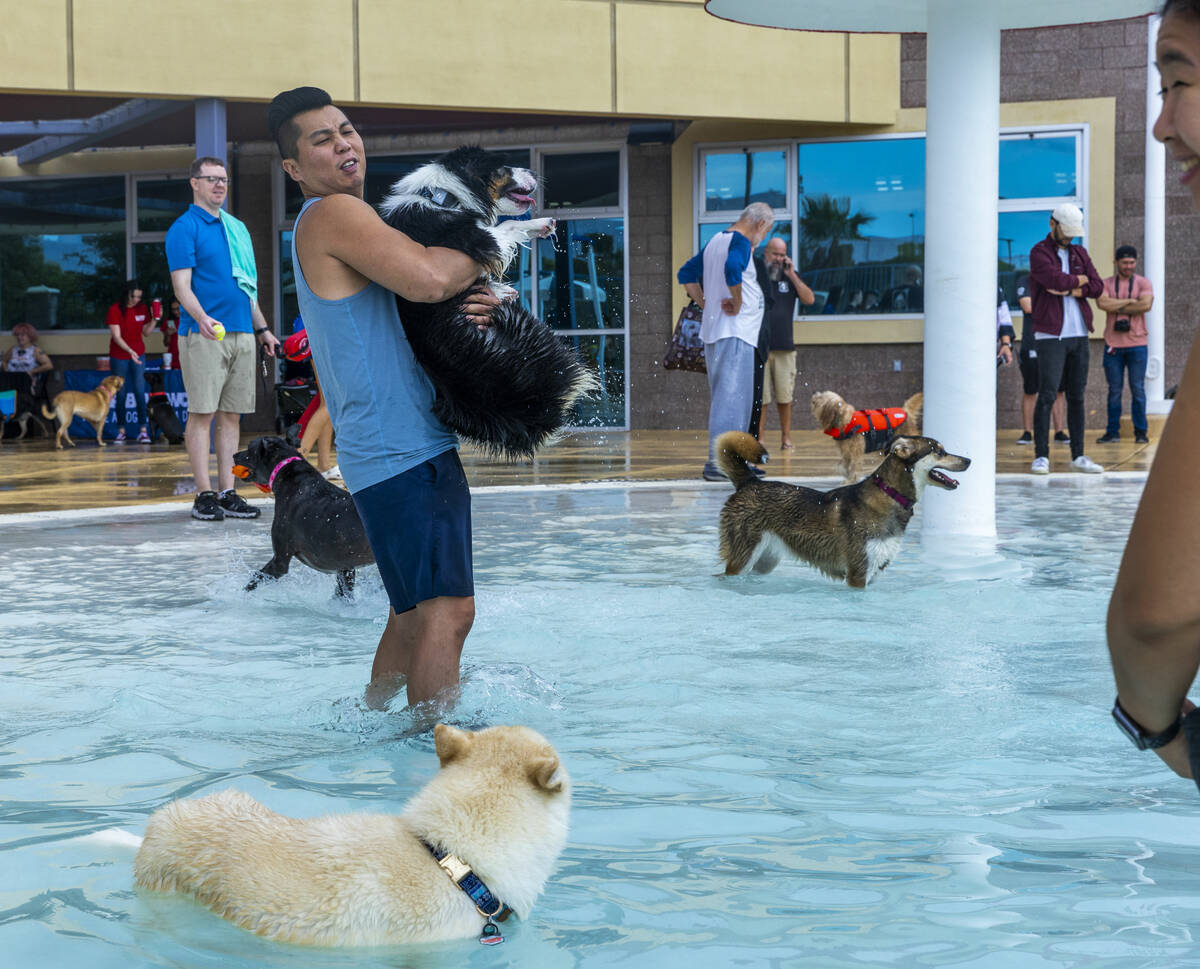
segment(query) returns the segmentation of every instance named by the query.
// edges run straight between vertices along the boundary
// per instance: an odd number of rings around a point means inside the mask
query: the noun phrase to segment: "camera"
[[[1122,333],[1129,332],[1131,328],[1131,321],[1127,318],[1119,318],[1114,322],[1113,327],[1114,332],[1118,332]]]

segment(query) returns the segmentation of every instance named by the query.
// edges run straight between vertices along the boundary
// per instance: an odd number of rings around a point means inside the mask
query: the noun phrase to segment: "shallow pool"
[[[236,786],[286,814],[395,810],[437,767],[430,736],[403,711],[370,711],[361,696],[386,603],[376,573],[366,572],[354,603],[333,600],[333,579],[303,569],[257,594],[240,591],[250,569],[270,557],[267,521],[200,524],[162,507],[119,515],[4,520],[0,541],[0,807],[0,965],[7,967],[559,967],[1123,967],[1200,966],[1192,928],[1200,919],[1200,795],[1120,737],[1108,714],[1113,689],[1103,638],[1103,616],[1141,481],[1111,477],[1000,482],[998,549],[921,547],[919,514],[899,558],[865,594],[832,583],[793,563],[766,577],[716,578],[715,521],[727,491],[718,485],[479,492],[474,499],[478,620],[467,647],[464,697],[453,719],[466,726],[518,721],[546,733],[562,754],[576,782],[570,843],[533,917],[493,950],[469,940],[432,946],[339,952],[265,943],[188,902],[133,892],[129,856],[77,838],[114,825],[140,833],[148,813],[169,800]]]

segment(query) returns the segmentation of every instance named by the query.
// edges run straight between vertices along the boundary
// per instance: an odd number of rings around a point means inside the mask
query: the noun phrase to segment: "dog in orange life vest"
[[[849,484],[860,480],[869,469],[864,468],[866,454],[883,452],[896,436],[921,436],[923,393],[918,392],[907,399],[901,408],[883,408],[872,410],[857,410],[834,391],[820,391],[812,394],[811,409],[814,418],[822,430],[834,440],[839,449],[844,483]]]

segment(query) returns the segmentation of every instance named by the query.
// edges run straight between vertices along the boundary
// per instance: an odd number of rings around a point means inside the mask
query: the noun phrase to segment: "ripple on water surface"
[[[1128,747],[1112,728],[1103,614],[1141,483],[1117,480],[1000,484],[998,544],[921,546],[919,513],[898,559],[866,593],[848,589],[792,563],[765,577],[717,578],[715,520],[727,492],[713,488],[589,489],[475,495],[477,621],[467,646],[462,698],[449,719],[466,727],[517,721],[544,732],[559,748],[576,782],[570,844],[530,922],[506,930],[505,963],[536,966],[1069,967],[1200,966],[1191,928],[1200,913],[1200,832],[1195,791]],[[436,770],[427,716],[366,704],[362,687],[387,606],[376,570],[364,570],[353,602],[335,600],[332,579],[303,568],[251,594],[242,590],[251,569],[269,558],[268,522],[196,524],[173,513],[106,520],[12,522],[0,534],[3,558],[22,562],[23,582],[0,589],[5,644],[0,659],[0,812],[0,941],[6,966],[493,966],[497,954],[472,942],[337,954],[270,945],[183,901],[133,893],[128,854],[77,837],[110,826],[140,832],[148,813],[171,799],[237,786],[287,815],[394,810]]]

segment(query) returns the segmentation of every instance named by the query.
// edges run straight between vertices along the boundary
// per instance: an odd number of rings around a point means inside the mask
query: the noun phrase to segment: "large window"
[[[749,202],[762,201],[772,205],[777,219],[772,233],[786,240],[799,271],[817,295],[815,305],[796,307],[802,315],[844,318],[860,315],[921,315],[924,310],[925,138],[920,134],[736,148],[714,147],[698,151],[696,246],[701,247],[733,221]],[[1015,307],[1015,283],[1028,270],[1028,250],[1046,234],[1049,211],[1066,200],[1085,208],[1084,186],[1085,128],[1004,131],[1000,141],[998,280]]]
[[[600,391],[577,404],[572,423],[576,428],[627,427],[627,256],[624,195],[624,152],[618,148],[515,148],[498,150],[508,164],[533,168],[540,176],[537,216],[552,215],[557,221],[555,236],[518,251],[505,280],[517,290],[522,303],[579,352],[585,364],[599,375]],[[291,249],[293,224],[302,200],[292,181],[281,175],[278,210],[280,320],[288,334],[298,313]],[[366,201],[378,205],[394,182],[437,155],[426,153],[370,157],[365,194]]]
[[[0,326],[7,331],[15,324],[26,320],[39,329],[90,328],[103,327],[105,313],[126,278],[126,179],[122,176],[94,178],[6,180],[0,188]]]

